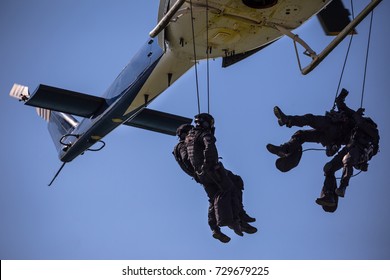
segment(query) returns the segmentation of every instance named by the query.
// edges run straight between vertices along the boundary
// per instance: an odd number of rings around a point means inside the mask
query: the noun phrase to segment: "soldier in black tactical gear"
[[[197,182],[199,183],[199,180],[191,163],[188,157],[187,146],[186,148],[185,139],[189,132],[193,127],[191,124],[183,124],[177,129],[176,133],[179,138],[179,141],[174,148],[173,153],[175,158],[182,170],[190,176]],[[214,208],[214,195],[219,191],[217,184],[211,184],[204,187],[208,196],[209,203],[208,216],[208,222],[213,234],[211,235],[215,238],[224,243],[230,242],[230,237],[221,232],[221,228],[217,225]]]
[[[278,120],[280,126],[286,125],[287,127],[298,126],[298,127],[309,126],[313,129],[305,130],[300,130],[295,133],[294,134],[289,141],[279,146],[268,144],[266,147],[268,151],[281,157],[276,162],[276,167],[283,172],[287,172],[298,165],[302,155],[302,143],[309,142],[321,143],[326,149],[327,156],[331,156],[335,155],[342,145],[348,143],[350,134],[353,127],[353,123],[349,117],[341,110],[336,111],[332,109],[323,116],[308,114],[301,116],[289,116],[284,114],[279,107],[275,106],[274,109],[274,113]]]
[[[249,233],[253,233],[258,230],[247,223],[256,220],[247,215],[242,205],[242,195],[243,183],[242,178],[225,169],[219,161],[217,149],[215,144],[216,140],[214,136],[215,127],[214,126],[214,118],[210,115],[206,113],[195,115],[195,126],[188,134],[185,141],[189,159],[195,171],[197,177],[199,181],[204,187],[210,200],[209,217],[209,224],[214,232],[215,225],[219,227],[227,226],[234,230],[235,233],[242,236],[242,231]],[[212,215],[213,211],[216,214]]]
[[[333,207],[337,206],[337,199],[335,199],[335,194],[340,197],[344,197],[346,189],[349,184],[349,180],[353,174],[353,168],[363,171],[367,171],[368,167],[368,162],[372,157],[378,153],[379,147],[379,132],[376,123],[370,118],[363,116],[364,111],[363,107],[355,111],[349,108],[345,103],[345,98],[349,92],[345,91],[344,94],[339,96],[336,100],[337,107],[345,113],[349,118],[353,119],[355,126],[351,133],[349,143],[330,161],[324,166],[325,179],[321,197],[316,200],[317,204],[328,207]],[[335,172],[343,167],[343,169],[339,187],[337,189],[337,184],[335,176]]]
[[[341,147],[349,142],[350,136],[355,125],[353,119],[341,108],[337,107],[337,111],[333,109],[324,116],[309,114],[301,116],[290,116],[283,113],[277,105],[274,109],[274,113],[278,120],[280,126],[286,125],[287,127],[298,126],[298,127],[309,126],[313,129],[305,130],[300,130],[295,133],[288,142],[278,146],[268,144],[266,147],[268,151],[279,156],[276,162],[276,167],[283,172],[287,172],[299,164],[302,154],[302,144],[308,142],[321,143],[326,149],[326,155],[331,156],[335,155]],[[334,212],[337,208],[338,197],[333,191],[333,200],[335,203],[330,206],[324,205],[323,208],[326,212]],[[345,99],[348,93],[344,88],[339,95],[338,99]],[[325,188],[324,187],[320,196],[324,195]],[[324,170],[328,168],[326,164]],[[336,158],[340,156],[339,154]]]

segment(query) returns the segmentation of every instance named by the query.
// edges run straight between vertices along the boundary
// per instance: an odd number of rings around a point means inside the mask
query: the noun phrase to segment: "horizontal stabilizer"
[[[183,124],[190,123],[192,122],[192,119],[180,116],[158,111],[145,108],[135,117],[131,120],[123,124],[152,131],[166,134],[171,135],[176,135],[176,131],[179,126]]]
[[[78,116],[85,117],[90,117],[100,110],[100,109],[104,109],[107,105],[106,99],[86,94],[63,89],[49,86],[41,84],[35,91],[28,100],[25,104],[31,106],[37,107],[54,111],[62,112]]]
[[[330,4],[317,15],[322,27],[327,35],[332,36],[336,36],[351,22],[349,18],[350,14],[349,10],[345,8],[341,0],[333,0]],[[352,30],[351,33],[356,35],[356,30]]]
[[[18,84],[14,84],[9,94],[10,96],[15,98],[19,100],[20,101],[24,101],[28,100],[30,96],[29,91],[27,86],[20,85]]]

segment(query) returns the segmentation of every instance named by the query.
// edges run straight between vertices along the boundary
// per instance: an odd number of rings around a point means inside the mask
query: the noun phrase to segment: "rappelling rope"
[[[363,108],[363,104],[365,91],[365,87],[367,71],[369,53],[371,38],[372,29],[373,21],[373,17],[374,11],[372,11],[371,14],[370,21],[368,38],[367,45],[364,71],[362,88],[361,97],[360,108]],[[335,100],[336,100],[340,87],[345,68],[353,37],[354,33],[351,33],[351,36],[347,51],[347,52],[342,70],[339,81],[335,96]],[[351,0],[351,4],[352,18],[354,18],[354,13],[353,0]],[[336,103],[335,101],[332,109],[335,109]]]
[[[326,149],[322,148],[308,148],[303,150],[302,151],[302,152],[311,151],[326,151]]]
[[[368,62],[369,52],[371,37],[372,29],[373,15],[374,11],[372,11],[371,14],[370,22],[368,39],[367,46],[365,63],[364,74],[362,89],[361,98],[360,108],[364,107],[363,106],[363,102],[365,89],[365,85],[367,69]]]
[[[208,26],[209,22],[208,21],[208,15],[209,11],[208,0],[206,0],[206,50],[207,68],[207,101],[208,107],[207,112],[210,113],[210,80],[209,61],[209,50],[211,53],[211,49],[209,49],[209,30]]]
[[[346,64],[348,59],[349,53],[351,46],[354,34],[352,30],[350,40],[348,45],[347,52],[345,58],[340,76],[340,77],[337,89],[336,91],[333,105],[332,110],[334,110],[336,106],[336,99],[338,95],[344,72]],[[351,7],[352,19],[354,19],[354,11],[353,0],[351,0]]]
[[[194,63],[195,68],[196,84],[197,103],[198,109],[198,114],[200,114],[200,104],[199,85],[198,78],[197,59],[196,54],[195,35],[194,24],[193,9],[192,0],[190,0],[190,4],[191,20],[192,33],[193,45],[193,50],[195,65]]]

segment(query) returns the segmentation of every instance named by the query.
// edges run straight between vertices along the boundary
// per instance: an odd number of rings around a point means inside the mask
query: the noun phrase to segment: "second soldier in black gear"
[[[331,156],[335,155],[342,145],[347,144],[353,127],[353,122],[342,110],[326,112],[325,116],[309,114],[298,116],[285,115],[278,106],[274,106],[274,113],[278,120],[280,126],[286,125],[288,127],[296,126],[300,127],[309,126],[313,129],[303,130],[299,130],[295,132],[289,141],[279,146],[268,144],[266,147],[268,151],[279,156],[281,158],[276,161],[276,167],[283,172],[287,172],[298,165],[302,154],[302,143],[309,142],[320,143],[325,147],[327,156]]]
[[[303,130],[299,130],[293,135],[289,141],[279,146],[268,144],[266,147],[268,151],[279,156],[276,162],[276,167],[283,172],[287,172],[299,164],[302,154],[302,143],[309,142],[319,143],[326,148],[326,156],[333,156],[338,152],[341,147],[349,142],[350,136],[355,125],[354,119],[342,109],[338,107],[339,103],[336,102],[337,108],[337,112],[334,108],[323,116],[319,115],[307,114],[300,116],[285,115],[278,106],[274,107],[274,113],[278,120],[279,125],[289,127],[296,126],[300,127],[309,126],[313,129]],[[337,208],[338,196],[333,192],[329,193],[333,202],[331,206],[324,205],[323,208],[325,212],[334,212]],[[339,99],[345,99],[348,93],[344,88],[339,95]],[[325,184],[331,185],[334,181],[328,176]],[[321,192],[321,197],[325,196],[326,189],[324,186]],[[324,171],[329,169],[329,164],[324,166]],[[334,160],[337,161],[341,154],[338,154]]]

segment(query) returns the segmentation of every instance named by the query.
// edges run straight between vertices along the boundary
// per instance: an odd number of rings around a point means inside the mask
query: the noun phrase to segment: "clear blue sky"
[[[2,0],[0,4],[0,120],[3,133],[0,142],[1,155],[0,198],[0,259],[390,259],[390,210],[389,166],[390,109],[389,49],[390,3],[384,0],[375,12],[364,100],[365,113],[378,123],[381,135],[380,152],[370,163],[369,171],[353,178],[345,198],[341,199],[336,214],[325,213],[315,202],[323,183],[323,165],[329,160],[323,152],[305,152],[298,168],[283,174],[274,167],[275,156],[268,153],[265,147],[267,143],[282,144],[298,129],[279,127],[272,111],[273,106],[278,105],[288,114],[312,113],[321,115],[332,106],[348,41],[343,42],[313,73],[303,77],[299,72],[292,41],[284,38],[245,61],[223,70],[220,60],[210,61],[211,89],[211,113],[215,116],[217,144],[225,166],[241,176],[245,183],[244,203],[248,213],[257,218],[258,234],[238,237],[231,230],[223,229],[232,239],[229,244],[223,244],[213,239],[207,224],[207,200],[203,189],[180,170],[171,153],[177,138],[128,127],[120,127],[105,138],[106,147],[99,153],[87,152],[66,166],[52,187],[47,186],[60,164],[45,122],[36,115],[34,108],[25,106],[7,96],[14,82],[27,85],[32,91],[41,83],[100,96],[146,40],[157,20],[158,0],[144,1],[96,1]],[[367,18],[358,28],[358,35],[354,39],[342,85],[350,91],[346,104],[357,109],[360,103],[369,22]],[[194,72],[193,68],[153,103],[150,108],[191,117],[197,113]],[[325,37],[317,19],[313,18],[297,31],[317,52],[333,38]],[[206,110],[205,96],[206,64],[201,62],[199,69],[203,110]],[[355,1],[355,13],[361,11],[361,1]],[[315,144],[304,147],[320,148]]]

